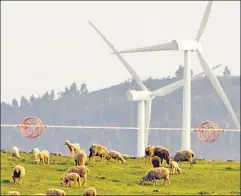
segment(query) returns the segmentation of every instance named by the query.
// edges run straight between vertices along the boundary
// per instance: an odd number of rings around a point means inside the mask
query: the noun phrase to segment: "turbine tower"
[[[100,31],[90,22],[89,21],[90,24],[104,40],[109,46],[113,51],[132,76],[133,78],[142,90],[143,91],[128,91],[127,93],[127,97],[129,101],[138,101],[138,128],[137,149],[137,157],[141,157],[144,156],[145,151],[145,147],[148,143],[149,125],[150,124],[151,110],[152,100],[157,96],[163,96],[167,95],[176,90],[182,87],[185,81],[181,80],[174,83],[161,88],[153,92],[150,92],[141,80],[137,74],[128,63],[122,56]],[[203,76],[204,72],[197,74],[192,77],[192,80],[195,80]],[[222,65],[218,65],[213,68],[214,70]]]
[[[189,40],[174,40],[170,42],[162,44],[150,46],[134,49],[129,50],[119,51],[119,53],[134,53],[139,52],[162,51],[170,50],[177,51],[184,51],[184,82],[183,99],[182,132],[182,150],[191,150],[190,132],[191,126],[191,52],[196,52],[200,62],[202,68],[211,82],[213,86],[224,103],[228,111],[231,115],[234,123],[237,128],[240,129],[240,124],[227,97],[224,92],[218,80],[212,71],[207,60],[204,57],[202,50],[202,46],[200,41],[199,41],[202,35],[207,24],[211,9],[212,1],[209,1],[208,3],[198,31],[195,39]]]

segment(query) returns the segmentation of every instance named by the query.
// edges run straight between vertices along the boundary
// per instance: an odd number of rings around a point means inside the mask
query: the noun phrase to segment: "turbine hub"
[[[201,42],[194,40],[173,40],[173,44],[175,47],[174,46],[175,50],[181,51],[179,50],[185,51],[187,50],[192,51],[201,50],[202,46]]]

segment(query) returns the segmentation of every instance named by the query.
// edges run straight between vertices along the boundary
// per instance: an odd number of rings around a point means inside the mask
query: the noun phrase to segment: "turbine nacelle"
[[[152,100],[151,93],[150,91],[140,91],[130,90],[132,91],[128,91],[127,94],[127,100],[130,101],[148,101]]]
[[[201,42],[194,40],[174,40],[172,41],[174,49],[174,50],[183,51],[187,51],[187,50],[191,51],[195,51],[200,50],[202,49],[202,45]]]

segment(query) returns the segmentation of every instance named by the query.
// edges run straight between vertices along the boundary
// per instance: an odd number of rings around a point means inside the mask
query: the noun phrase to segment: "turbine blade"
[[[184,80],[183,79],[178,81],[161,88],[151,93],[151,96],[165,96],[182,87],[183,87],[184,83]],[[205,75],[205,72],[200,72],[202,73],[194,74],[196,75],[192,76],[191,81],[193,81],[199,78],[200,78]],[[220,64],[221,65],[217,65],[212,68],[213,70],[218,68],[222,65]]]
[[[150,46],[138,48],[137,49],[133,49],[127,50],[119,51],[119,53],[129,53],[144,52],[156,51],[169,50],[177,50],[178,48],[177,44],[174,40],[173,42],[170,42],[162,44]],[[112,54],[114,54],[113,52]]]
[[[231,105],[219,82],[217,78],[213,73],[209,66],[209,63],[205,59],[201,51],[197,51],[198,57],[201,65],[207,76],[211,82],[213,86],[224,103],[227,109],[231,115],[235,125],[238,127],[236,128],[240,128],[240,124]]]
[[[196,39],[198,42],[203,33],[208,21],[212,5],[212,1],[209,1],[206,7],[206,9],[201,22],[199,29],[196,36]]]
[[[127,62],[119,53],[115,48],[107,39],[90,21],[89,20],[90,25],[94,28],[109,46],[117,56],[122,63],[126,68],[130,74],[134,79],[141,89],[145,91],[149,91],[148,90],[137,74]]]
[[[145,146],[149,145],[148,144],[149,129],[150,125],[151,114],[152,100],[148,101],[145,101]]]

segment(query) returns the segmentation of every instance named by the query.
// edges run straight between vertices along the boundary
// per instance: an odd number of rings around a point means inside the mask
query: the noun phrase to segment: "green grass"
[[[33,162],[32,154],[20,153],[21,158],[20,160],[11,158],[9,153],[1,152],[1,195],[6,194],[11,190],[17,190],[23,195],[30,195],[36,193],[45,193],[48,188],[60,188],[64,190],[67,195],[82,195],[85,187],[95,187],[98,195],[174,195],[174,194],[179,195],[187,194],[192,195],[208,195],[212,194],[233,195],[240,195],[240,162],[227,162],[211,161],[197,160],[197,164],[194,165],[192,169],[188,169],[189,165],[188,163],[182,163],[181,166],[183,173],[179,175],[177,174],[170,177],[171,185],[163,187],[163,181],[158,181],[156,187],[152,186],[152,182],[146,182],[143,186],[139,185],[139,181],[146,171],[152,167],[149,163],[145,164],[144,159],[128,159],[126,165],[122,164],[116,164],[111,161],[105,161],[101,163],[99,158],[96,158],[96,164],[87,165],[90,171],[88,178],[87,183],[84,187],[78,188],[72,188],[60,187],[60,178],[68,168],[74,165],[73,158],[50,155],[50,165],[35,165]],[[11,178],[13,167],[18,164],[24,166],[26,170],[26,174],[21,185],[14,185]],[[167,167],[166,162],[163,166]]]

